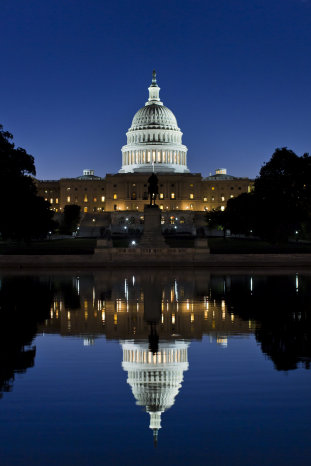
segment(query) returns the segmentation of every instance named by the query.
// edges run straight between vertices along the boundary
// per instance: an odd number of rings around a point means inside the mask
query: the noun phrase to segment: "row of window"
[[[83,202],[89,202],[88,197],[89,196],[85,195],[84,196]],[[71,201],[71,196],[67,196],[66,201],[67,199],[67,203],[70,203]],[[101,196],[100,199],[101,202],[105,202],[105,196]],[[93,201],[94,203],[98,202],[98,198],[97,197],[93,197]],[[78,202],[78,200],[79,199],[75,198],[75,202]]]
[[[119,222],[120,225],[125,225],[142,224],[144,223],[144,216],[140,216],[139,219],[134,217],[129,217],[123,218],[125,217],[120,217]],[[181,216],[181,217],[170,216],[168,220],[167,218],[167,223],[174,224],[176,223],[183,224],[185,223],[185,217]],[[165,217],[161,215],[161,223],[164,224],[165,222]]]
[[[128,138],[128,144],[146,142],[156,141],[163,142],[176,142],[181,143],[181,135],[179,134],[158,133],[157,135],[156,133],[150,134],[146,134],[142,133],[144,134],[129,135]]]
[[[45,190],[44,193],[47,194],[50,192],[51,195],[54,191],[55,190],[49,190],[51,191]],[[213,192],[215,189],[215,187],[212,186],[211,189]],[[67,191],[69,191],[72,189],[69,187],[67,187]],[[136,184],[134,183],[131,185],[134,187],[136,187]],[[192,189],[194,185],[192,184],[189,185]],[[242,188],[243,187],[238,187],[238,190],[241,190]],[[74,188],[75,191],[78,191],[78,188]],[[113,185],[114,188],[118,187],[116,186],[118,185]],[[234,190],[234,187],[229,188],[232,190]],[[174,184],[171,184],[171,187],[174,187]],[[144,188],[145,187],[148,185],[144,184]],[[84,188],[85,191],[87,191],[87,188]],[[104,188],[101,188],[102,191],[104,191]],[[164,185],[162,184],[159,186],[161,187]],[[190,195],[191,197],[191,194]]]
[[[137,197],[135,192],[134,191],[131,195],[131,200],[137,200]],[[66,199],[67,203],[71,203],[71,201],[72,197],[68,195]],[[159,199],[161,200],[165,199],[163,193],[159,193]],[[175,193],[171,193],[170,198],[172,200],[176,199]],[[83,202],[85,202],[85,203],[89,202],[87,194],[86,196],[85,194]],[[147,200],[148,199],[148,195],[146,192],[143,196],[143,200]],[[116,200],[118,199],[118,196],[115,192],[113,195],[113,199]],[[194,199],[194,195],[192,193],[189,195],[189,199],[192,200]],[[100,199],[101,202],[105,202],[105,196],[101,196]],[[98,198],[97,197],[93,197],[93,201],[94,203],[98,202]],[[49,202],[54,205],[54,199],[50,197]],[[59,204],[59,199],[55,197],[55,204]],[[204,202],[208,202],[208,198],[204,196],[203,201]],[[225,201],[225,197],[221,195],[221,201],[223,202]],[[211,197],[211,202],[215,202],[215,197]],[[75,198],[74,202],[76,203],[78,202],[78,198]],[[230,194],[230,198],[233,198],[235,196],[231,195]],[[48,201],[47,197],[45,200]]]

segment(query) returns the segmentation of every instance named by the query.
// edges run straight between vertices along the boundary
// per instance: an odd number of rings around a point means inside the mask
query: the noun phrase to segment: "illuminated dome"
[[[184,371],[188,370],[188,343],[182,340],[171,342],[160,342],[158,352],[154,354],[150,351],[147,342],[136,342],[129,340],[122,342],[123,356],[122,368],[128,373],[127,383],[131,386],[137,405],[144,407],[150,416],[150,422],[149,427],[152,429],[155,442],[157,439],[158,431],[161,427],[161,414],[168,409],[173,406],[176,397],[181,387]]]
[[[182,133],[179,128],[175,117],[172,111],[163,105],[159,97],[160,88],[157,84],[155,70],[153,76],[152,83],[149,88],[149,98],[144,107],[137,111],[132,121],[132,124],[127,133],[127,144],[122,147],[122,167],[119,173],[140,172],[163,172],[188,173],[187,162],[187,147],[182,144]]]
[[[135,115],[133,119],[130,131],[144,129],[152,128],[159,129],[166,129],[179,130],[176,119],[172,111],[166,107],[162,105],[156,104],[148,105],[141,108]]]

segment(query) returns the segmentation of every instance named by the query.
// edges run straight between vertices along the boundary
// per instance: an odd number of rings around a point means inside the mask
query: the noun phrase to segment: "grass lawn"
[[[28,244],[23,243],[5,242],[0,242],[0,254],[30,255],[71,254],[93,254],[96,243],[96,239],[91,238],[81,238],[73,239],[69,238],[56,240],[32,242]],[[215,254],[220,254],[279,253],[311,253],[311,244],[291,243],[279,246],[273,245],[259,240],[235,238],[227,238],[227,239],[216,237],[218,238],[209,238],[208,242],[211,252]],[[170,237],[165,238],[167,243],[170,247],[182,248],[186,246],[190,248],[194,246],[194,239],[186,237]],[[128,247],[130,240],[125,238],[113,239],[113,247]]]
[[[67,255],[78,254],[92,254],[96,245],[96,239],[81,238],[73,239],[65,239],[40,241],[36,241],[26,244],[27,243],[4,242],[0,242],[0,254],[28,255],[50,255],[63,254]]]
[[[211,253],[218,254],[247,254],[256,253],[260,254],[279,253],[311,253],[311,244],[295,243],[290,243],[282,245],[274,245],[260,240],[239,238],[225,238],[227,239],[216,237],[218,238],[209,238],[208,241]]]

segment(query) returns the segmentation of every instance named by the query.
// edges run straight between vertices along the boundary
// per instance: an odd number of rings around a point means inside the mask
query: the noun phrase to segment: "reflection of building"
[[[159,88],[154,75],[149,90],[149,98],[145,105],[135,115],[127,134],[127,144],[122,147],[122,166],[118,174],[107,174],[104,178],[94,175],[94,170],[84,170],[83,175],[76,178],[61,179],[57,181],[37,181],[39,194],[51,203],[52,209],[60,213],[65,205],[78,204],[85,215],[85,222],[90,221],[93,227],[98,225],[105,226],[105,221],[109,223],[109,219],[105,213],[110,212],[142,212],[148,198],[147,187],[148,172],[156,171],[159,177],[159,199],[158,203],[163,212],[171,212],[170,217],[176,218],[176,224],[179,224],[180,211],[189,212],[202,212],[219,207],[224,209],[228,199],[251,190],[252,181],[247,178],[237,178],[227,174],[225,169],[217,169],[215,175],[203,178],[201,174],[191,174],[187,166],[187,147],[182,144],[182,133],[178,126],[174,113],[160,102]],[[186,216],[182,221],[181,226],[188,221]],[[137,224],[142,220],[138,217]],[[88,220],[88,213],[92,215]]]
[[[161,427],[161,414],[172,406],[179,391],[183,378],[183,372],[188,369],[188,357],[187,355],[188,343],[183,341],[163,342],[159,344],[158,351],[154,354],[150,351],[147,342],[122,341],[123,357],[122,367],[128,373],[128,377],[127,381],[131,387],[137,405],[144,407],[150,416],[150,423],[149,427],[153,430],[154,440],[156,443],[157,439],[158,431]]]
[[[96,337],[103,335],[108,339],[120,340],[123,352],[122,368],[127,372],[127,379],[138,405],[143,407],[150,416],[150,427],[153,431],[155,444],[157,441],[158,431],[161,427],[161,414],[172,406],[181,387],[184,372],[188,369],[188,349],[189,343],[184,340],[201,339],[206,333],[221,346],[227,347],[227,335],[238,335],[252,333],[252,327],[248,322],[244,322],[229,312],[224,299],[216,300],[210,299],[209,276],[204,270],[190,273],[150,270],[133,275],[122,271],[97,272],[93,281],[92,276],[76,277],[73,281],[73,286],[80,297],[80,309],[67,308],[61,295],[57,296],[51,309],[51,319],[46,321],[42,329],[46,333],[58,331],[63,336],[81,335],[84,339],[84,345],[94,344]]]
[[[81,335],[96,336],[105,335],[107,339],[136,340],[147,338],[150,332],[149,321],[156,322],[156,327],[160,340],[174,340],[178,338],[189,339],[201,339],[204,335],[208,335],[224,346],[224,339],[229,335],[239,335],[252,333],[255,325],[253,321],[249,322],[239,318],[229,311],[224,299],[211,299],[210,292],[209,278],[205,271],[196,271],[195,275],[182,273],[178,274],[168,272],[164,274],[157,271],[133,275],[115,271],[113,276],[110,272],[97,272],[95,283],[91,276],[75,279],[74,286],[79,289],[81,303],[79,309],[67,308],[61,295],[55,297],[51,312],[51,319],[44,324],[44,333],[57,331],[64,335]]]
[[[205,270],[188,273],[175,271],[146,270],[135,274],[124,271],[98,271],[93,279],[92,275],[73,278],[73,288],[80,297],[80,307],[76,309],[68,307],[60,293],[56,298],[51,309],[51,319],[46,321],[42,329],[45,333],[58,332],[64,336],[81,335],[85,345],[96,344],[96,337],[103,335],[108,339],[120,340],[123,351],[122,367],[128,374],[127,380],[138,405],[143,407],[150,416],[150,427],[153,431],[155,443],[161,424],[161,414],[172,406],[181,387],[184,372],[188,369],[188,341],[208,335],[224,348],[228,345],[228,335],[240,335],[252,333],[254,328],[253,322],[245,322],[229,312],[224,299],[215,300],[211,298],[209,276]],[[67,302],[73,304],[76,300],[71,298],[66,290]]]

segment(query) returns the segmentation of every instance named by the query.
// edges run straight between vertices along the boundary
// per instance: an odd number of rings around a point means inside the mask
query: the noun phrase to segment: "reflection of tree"
[[[295,275],[271,276],[247,276],[231,276],[229,286],[227,281],[225,288],[225,297],[228,308],[231,312],[245,320],[255,320],[258,324],[255,333],[256,339],[261,345],[262,351],[270,357],[278,370],[289,370],[297,368],[297,364],[301,364],[306,368],[310,368],[311,354],[311,316],[310,312],[311,294],[311,277],[305,276],[295,277]]]
[[[35,347],[30,347],[37,330],[37,324],[48,317],[52,299],[52,291],[48,279],[43,281],[37,278],[29,277],[9,277],[0,279],[0,393],[4,391],[10,391],[14,380],[14,374],[17,372],[25,372],[28,368],[33,366],[36,352]]]

